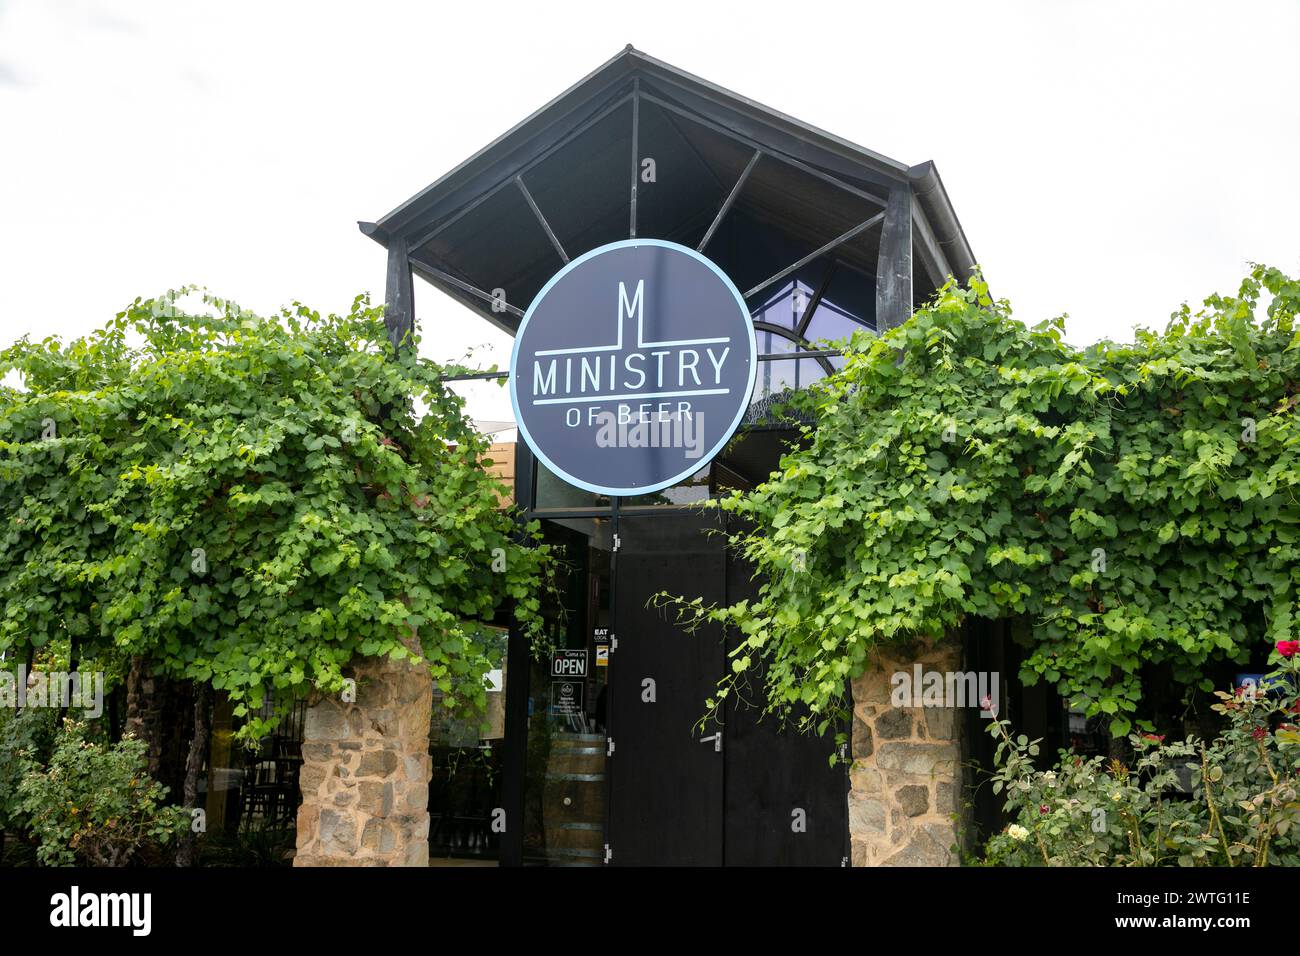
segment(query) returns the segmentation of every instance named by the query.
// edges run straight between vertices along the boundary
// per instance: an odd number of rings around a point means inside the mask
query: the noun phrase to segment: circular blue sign
[[[661,240],[632,239],[601,246],[568,263],[543,287],[525,313],[515,339],[510,368],[510,392],[520,433],[539,460],[568,483],[589,491],[614,496],[645,494],[671,486],[696,473],[721,451],[743,418],[755,380],[757,357],[753,324],[741,293],[718,267],[693,249]]]

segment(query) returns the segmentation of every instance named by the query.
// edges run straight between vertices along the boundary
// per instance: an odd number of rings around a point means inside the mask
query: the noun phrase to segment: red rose
[[[1039,806],[1040,814],[1045,814],[1049,813],[1049,806],[1046,804],[1044,804]]]
[[[1257,741],[1265,738],[1267,734],[1266,728],[1260,726],[1252,730],[1251,736]]]
[[[1285,658],[1289,659],[1300,651],[1300,641],[1277,641],[1276,648],[1279,654]]]

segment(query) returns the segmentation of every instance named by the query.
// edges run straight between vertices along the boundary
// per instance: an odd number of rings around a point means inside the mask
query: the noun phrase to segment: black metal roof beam
[[[483,303],[481,299],[456,287],[442,283],[433,277],[417,271],[415,275],[465,309],[511,337],[516,335],[521,320],[508,312],[495,313]]]
[[[597,111],[534,157],[523,164],[494,185],[489,190],[461,208],[410,244],[410,248],[417,249],[459,220],[511,183],[515,177],[524,175],[583,133],[615,111],[631,99],[633,94],[628,92]]]
[[[696,251],[702,253],[734,203],[749,176],[763,155],[763,151],[756,149],[752,157],[738,178],[699,244]]]
[[[875,225],[883,221],[885,214],[882,212],[861,223],[754,287],[743,295],[746,300],[774,283],[783,279],[814,260],[840,246]]]
[[[640,84],[638,79],[633,79],[632,106],[631,146],[631,165],[629,238],[637,238],[637,208],[639,169],[639,134]]]
[[[816,359],[843,356],[842,350],[828,349],[807,349],[792,353],[767,353],[759,356],[759,360],[776,360],[780,358]]]
[[[677,134],[684,145],[695,157],[709,177],[720,190],[725,190],[726,188],[714,171],[711,165],[704,158],[697,147],[683,131],[676,117],[670,112],[664,111],[664,118]]]
[[[841,354],[837,351],[829,350],[800,349],[808,343],[800,337],[795,336],[791,329],[764,321],[754,321],[753,325],[756,331],[770,332],[796,344],[796,352],[761,353],[758,357],[758,361],[770,361],[789,360],[805,358],[814,359],[821,365],[827,374],[833,373],[834,369],[827,360],[827,356]]]
[[[518,317],[522,317],[524,313],[517,307],[478,288],[470,283],[411,256],[409,260],[413,268],[431,278],[459,289],[490,304],[495,308],[499,304],[506,311]]]
[[[507,179],[503,182],[497,184],[474,199],[438,225],[415,240],[409,243],[409,249],[419,249],[442,232],[479,207],[510,185],[511,180]]]
[[[509,371],[490,371],[486,372],[467,373],[445,376],[442,381],[467,381],[478,380],[509,379]]]
[[[807,327],[820,304],[838,268],[837,260],[831,260],[822,281],[804,311],[800,319],[797,332],[800,338],[806,338]]]
[[[840,179],[784,153],[779,153],[751,138],[652,94],[643,91],[640,95],[644,99],[699,124],[744,144],[753,149],[760,150],[776,159],[881,207],[887,205],[887,200],[847,183]]]
[[[565,265],[570,261],[570,258],[524,183],[521,175],[516,175],[514,181],[544,231]]]

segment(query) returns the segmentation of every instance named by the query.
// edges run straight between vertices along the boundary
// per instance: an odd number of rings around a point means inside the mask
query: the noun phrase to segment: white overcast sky
[[[1161,326],[1178,303],[1234,287],[1252,259],[1300,273],[1300,2],[843,2],[502,2],[476,3],[0,0],[0,340],[86,333],[134,297],[193,282],[261,311],[297,298],[321,309],[344,309],[358,290],[382,299],[385,255],[354,223],[379,218],[630,43],[661,60],[903,162],[935,161],[994,293],[1010,298],[1025,322],[1069,312],[1068,337],[1076,343],[1128,336],[1135,325]],[[487,346],[480,360],[508,362],[506,337],[417,279],[417,318],[429,357],[458,359],[470,346]],[[486,383],[472,388],[471,411],[482,419],[510,418],[505,391]]]

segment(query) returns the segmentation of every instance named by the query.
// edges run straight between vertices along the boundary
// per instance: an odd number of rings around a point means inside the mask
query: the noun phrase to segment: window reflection
[[[760,364],[751,403],[760,403],[787,392],[801,389],[827,375],[827,365],[834,369],[843,368],[843,359],[837,356],[825,360],[793,358],[799,352],[817,349],[849,337],[855,331],[874,328],[868,311],[874,303],[874,284],[870,277],[842,264],[833,264],[829,273],[812,265],[772,294],[754,313],[754,320],[760,326],[756,333],[759,352],[763,354],[791,353],[792,358],[766,361]],[[817,288],[823,288],[823,293],[811,315],[806,312],[817,297]]]
[[[814,298],[816,288],[801,279],[796,279],[783,286],[758,309],[753,314],[754,321],[774,325],[797,332],[808,306]]]
[[[581,508],[608,508],[611,500],[607,495],[590,492],[570,485],[552,472],[542,462],[537,461],[535,510],[563,510]],[[697,472],[675,485],[652,493],[623,497],[623,506],[684,505],[707,500],[710,496],[712,469],[707,465]]]
[[[792,358],[763,361],[759,365],[751,403],[788,391],[804,388],[826,374],[823,366],[815,359],[798,359]],[[777,333],[761,329],[757,334],[759,354],[789,353],[793,355],[802,350],[797,343]]]
[[[712,468],[707,466],[680,483],[650,494],[633,496],[624,499],[623,504],[628,507],[658,505],[685,505],[707,500],[710,496]]]
[[[608,496],[575,487],[556,475],[539,460],[536,464],[535,509],[566,509],[575,508],[606,507],[610,504]]]

